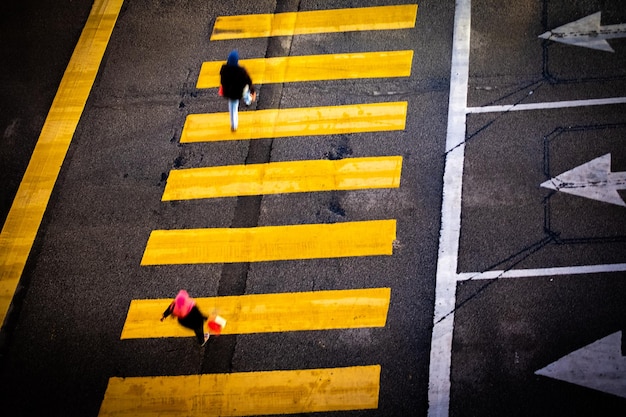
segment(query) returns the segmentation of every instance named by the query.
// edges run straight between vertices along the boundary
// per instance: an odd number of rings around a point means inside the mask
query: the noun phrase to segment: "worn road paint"
[[[341,190],[352,190],[382,188],[398,188],[400,184],[402,161],[402,156],[392,156],[388,157],[376,157],[350,158],[338,160],[317,160],[274,162],[259,164],[237,165],[170,170],[162,201],[273,194]]]
[[[615,205],[626,207],[626,204],[620,195],[618,191],[622,190],[626,190],[626,172],[611,172],[611,154],[607,153],[586,163],[571,169],[552,178],[542,183],[540,186],[546,188]]]
[[[291,12],[272,14],[255,14],[217,17],[210,40],[212,41],[223,40],[265,37],[299,35],[357,31],[405,29],[414,27],[418,8],[417,4],[411,5],[402,5],[371,7]]]
[[[181,143],[211,142],[216,141],[311,136],[346,134],[369,132],[405,130],[408,102],[387,102],[332,106],[259,110],[239,112],[239,124],[237,132],[231,132],[228,113],[191,114],[187,116],[180,139]]]
[[[594,49],[607,52],[615,52],[606,39],[616,39],[626,37],[626,24],[606,25],[602,27],[601,20],[601,12],[597,12],[592,14],[541,34],[539,37],[545,39],[566,44]]]
[[[228,324],[220,334],[244,334],[274,332],[303,331],[374,327],[385,327],[391,294],[391,288],[370,288],[365,289],[334,290],[306,292],[213,297],[205,298],[195,298],[198,307],[205,315],[218,314],[228,320]],[[193,331],[183,327],[174,320],[166,320],[160,323],[160,317],[172,300],[168,299],[146,299],[144,300],[132,300],[130,305],[120,339],[181,337],[193,337]]]
[[[456,0],[452,53],[448,121],[446,143],[446,158],[444,170],[440,236],[437,265],[433,325],[430,354],[428,398],[429,402],[428,417],[448,417],[450,401],[450,376],[454,319],[454,311],[456,300],[456,279],[461,221],[461,205],[464,158],[464,148],[468,82],[471,24],[471,0]]]
[[[380,379],[380,365],[339,368],[250,372],[235,373],[148,377],[110,378],[99,413],[99,417],[112,416],[120,417],[167,416],[207,417],[218,416],[252,416],[374,409],[378,407]]]
[[[155,230],[151,232],[141,263],[143,265],[187,264],[212,263],[249,262],[342,257],[384,255],[392,255],[392,246],[396,236],[396,220],[375,220],[373,221],[347,222],[330,224],[315,224],[276,226],[265,226],[246,228],[222,228],[163,230]]]
[[[410,77],[413,54],[412,50],[400,51],[363,52],[334,54],[295,56],[249,59],[240,59],[238,64],[246,69],[255,85],[277,83],[350,79],[401,77]],[[196,87],[201,88],[217,88],[220,84],[220,70],[225,61],[209,61],[202,64]]]
[[[93,84],[123,1],[119,0],[97,0],[94,4],[65,72],[44,124],[28,165],[0,234],[0,325],[3,324],[41,222],[54,186]]]

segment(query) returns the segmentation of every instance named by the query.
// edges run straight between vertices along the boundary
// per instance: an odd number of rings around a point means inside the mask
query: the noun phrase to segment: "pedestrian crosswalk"
[[[259,110],[239,113],[239,126],[237,132],[230,132],[230,121],[227,113],[191,114],[187,116],[180,139],[180,143],[190,143],[232,140],[244,140],[270,138],[281,138],[316,135],[333,135],[370,132],[395,131],[404,129],[407,111],[407,102],[384,102],[349,105]]]
[[[214,312],[228,318],[228,325],[223,329],[222,334],[240,334],[341,329],[373,327],[383,327],[386,323],[391,294],[391,288],[368,288],[364,289],[333,290],[289,293],[267,294],[197,298],[196,302],[200,310],[208,314]],[[189,337],[189,331],[182,327],[174,320],[158,321],[171,299],[144,299],[131,302],[120,339],[160,338],[171,337]]]
[[[194,229],[156,230],[151,232],[140,265],[192,264],[215,263],[250,262],[361,256],[391,255],[394,241],[396,237],[396,220],[371,220],[366,221],[325,224],[262,226],[247,228],[216,228]]]
[[[151,417],[182,416],[190,417],[223,416],[251,416],[306,413],[332,411],[373,409],[378,407],[380,371],[379,365],[353,367],[252,372],[154,377],[110,378],[99,414],[103,416]]]
[[[257,195],[338,190],[351,190],[381,188],[399,188],[402,163],[402,156],[391,157],[375,157],[349,158],[338,160],[316,160],[294,161],[184,169],[172,170],[169,175],[162,199],[164,201]]]
[[[402,51],[365,52],[319,55],[276,57],[239,60],[239,64],[246,68],[255,84],[266,84],[296,82],[337,80],[348,79],[406,77],[410,76],[413,53],[412,49]],[[202,64],[196,88],[218,88],[220,83],[220,69],[225,61],[210,61]]]
[[[210,40],[214,41],[218,40],[241,39],[262,37],[285,36],[339,32],[374,30],[385,30],[410,28],[414,26],[418,7],[415,3],[414,5],[401,5],[309,11],[254,15],[220,16],[216,20]]]
[[[381,365],[373,364],[343,368],[284,370],[177,376],[114,377],[110,379],[100,411],[101,416],[181,415],[200,416],[243,416],[373,409],[378,407]],[[273,225],[242,228],[211,228],[152,231],[145,247],[141,265],[164,265],[269,261],[372,256],[392,256],[396,234],[396,219],[373,219],[326,224]],[[393,155],[341,159],[271,162],[260,164],[185,168],[170,171],[162,201],[221,198],[256,195],[400,187],[402,156]],[[202,310],[214,311],[229,320],[223,334],[237,334],[379,327],[386,326],[391,288],[368,288],[293,293],[259,294],[197,298]],[[321,107],[267,109],[241,112],[237,132],[231,132],[227,113],[191,114],[185,119],[180,143],[190,143],[383,132],[389,135],[406,127],[407,102],[384,102]],[[346,31],[408,29],[415,25],[417,5],[399,5],[273,14],[217,17],[210,41],[276,36],[289,36]],[[257,85],[280,83],[371,78],[410,77],[414,51],[400,50],[267,58],[240,60]],[[152,299],[131,301],[121,339],[193,336],[174,322],[155,323],[171,299]],[[218,88],[221,61],[202,63],[196,86],[200,88]]]

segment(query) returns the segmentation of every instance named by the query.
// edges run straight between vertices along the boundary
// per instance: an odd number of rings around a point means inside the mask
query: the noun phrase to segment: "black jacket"
[[[223,96],[230,99],[236,100],[241,99],[243,95],[244,88],[247,84],[250,89],[250,93],[254,93],[254,88],[250,77],[244,67],[229,65],[226,64],[222,66],[220,71],[221,83],[223,90]]]

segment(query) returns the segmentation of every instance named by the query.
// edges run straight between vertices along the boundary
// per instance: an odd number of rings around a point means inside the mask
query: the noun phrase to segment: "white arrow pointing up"
[[[619,331],[596,341],[559,359],[534,373],[541,375],[582,386],[626,398],[626,356],[622,355],[621,348],[622,331]]]
[[[611,158],[611,154],[609,153],[563,173],[541,184],[541,187],[547,188],[600,201],[626,207],[626,203],[622,199],[617,191],[626,189],[626,172],[620,172],[614,173],[610,172]]]
[[[614,53],[613,49],[605,39],[613,39],[626,37],[626,24],[622,24],[601,26],[601,12],[597,12],[593,14],[539,35],[539,38],[547,39],[567,44],[595,49]]]

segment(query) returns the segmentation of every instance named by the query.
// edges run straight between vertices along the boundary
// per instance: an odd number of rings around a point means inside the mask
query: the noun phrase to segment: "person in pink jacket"
[[[187,291],[181,289],[172,302],[164,312],[160,320],[162,321],[167,317],[171,315],[177,318],[179,323],[183,326],[193,330],[200,345],[203,346],[207,341],[209,337],[209,333],[204,331],[204,323],[208,318],[204,316],[197,306],[195,300],[188,295]]]

